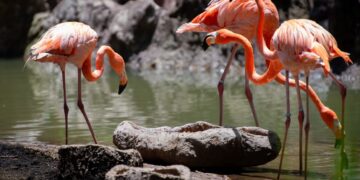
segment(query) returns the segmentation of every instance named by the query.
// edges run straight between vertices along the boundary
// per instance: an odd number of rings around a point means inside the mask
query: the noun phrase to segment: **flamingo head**
[[[336,138],[335,147],[339,147],[339,145],[343,142],[344,136],[342,126],[335,112],[330,109],[331,108],[324,107],[322,111],[320,113],[322,118],[326,124],[332,131],[334,134]]]
[[[205,36],[205,37],[202,44],[202,47],[204,51],[208,49],[208,47],[216,43],[217,33],[218,35],[217,31],[209,33]]]

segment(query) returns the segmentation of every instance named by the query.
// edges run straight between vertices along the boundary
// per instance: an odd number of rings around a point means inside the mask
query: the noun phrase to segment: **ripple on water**
[[[98,141],[103,144],[112,145],[112,134],[118,124],[126,119],[142,126],[152,127],[161,126],[176,126],[200,120],[204,120],[218,124],[218,100],[216,87],[219,75],[202,73],[198,74],[190,74],[154,73],[150,72],[138,74],[128,73],[129,82],[128,86],[122,95],[116,95],[116,84],[118,80],[114,73],[108,74],[95,83],[82,82],[84,104],[94,128]],[[49,66],[43,66],[33,72],[29,69],[22,71],[23,62],[0,62],[0,139],[23,141],[38,141],[55,144],[64,144],[65,139],[62,89],[60,72],[47,69],[41,69]],[[338,152],[333,146],[334,140],[333,134],[324,124],[314,106],[311,104],[311,126],[309,140],[309,170],[311,179],[336,179],[336,175]],[[282,139],[284,131],[285,109],[285,87],[274,83],[263,86],[256,86],[250,83],[254,101],[261,127],[275,131]],[[224,125],[231,126],[253,125],[254,121],[244,91],[244,79],[237,75],[228,77],[225,85],[224,98]],[[346,125],[347,129],[346,149],[349,159],[350,169],[343,171],[348,178],[360,179],[360,173],[360,121],[360,114],[358,110],[360,94],[360,90],[349,90],[347,97]],[[76,73],[66,72],[70,75],[67,79],[67,90],[69,111],[69,140],[70,144],[79,143],[93,143],[85,121],[81,113],[76,106],[77,96],[77,90]],[[285,154],[282,179],[304,179],[298,174],[299,133],[297,115],[296,91],[291,88],[291,109],[292,117]],[[333,86],[323,88],[327,81],[320,86],[321,91],[314,87],[325,104],[339,113],[341,109],[338,90]],[[253,179],[275,178],[280,158],[277,159],[265,165],[254,168],[243,174],[260,177]],[[317,84],[319,80],[315,79],[312,84]]]

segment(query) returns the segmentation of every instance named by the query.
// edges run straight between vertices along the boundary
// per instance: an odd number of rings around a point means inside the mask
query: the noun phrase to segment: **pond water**
[[[118,124],[123,121],[132,121],[140,125],[148,127],[167,126],[175,126],[201,120],[217,124],[218,120],[218,102],[216,86],[219,75],[214,75],[201,73],[195,74],[160,73],[152,72],[146,73],[128,72],[129,83],[127,88],[121,96],[117,95],[118,80],[114,73],[110,72],[96,83],[90,83],[83,80],[83,99],[87,113],[93,125],[99,143],[112,145],[112,134]],[[57,69],[47,65],[31,64],[40,68],[23,68],[23,61],[0,61],[0,139],[24,142],[42,142],[52,144],[64,144],[64,121],[61,76]],[[339,152],[334,147],[334,136],[321,120],[318,113],[312,104],[311,109],[311,125],[309,145],[309,179],[336,179],[340,177],[347,179],[360,179],[360,110],[360,91],[349,89],[346,106],[346,150],[349,160],[349,168],[344,170],[343,176],[339,176]],[[285,93],[285,88],[274,83],[263,86],[251,86],[261,127],[275,131],[282,138],[284,133]],[[248,103],[244,94],[244,82],[242,78],[234,78],[230,77],[225,86],[224,101],[224,125],[229,126],[252,126],[254,123]],[[69,111],[69,143],[91,143],[92,140],[82,115],[76,106],[77,85],[75,68],[68,68],[67,87]],[[292,118],[283,167],[282,179],[302,179],[298,174],[298,130],[295,89],[291,89]],[[251,179],[275,178],[279,161],[279,157],[273,161],[265,165],[253,168],[245,169],[241,176]],[[340,98],[336,85],[324,86],[318,85],[315,89],[325,104],[340,115]],[[317,80],[312,82],[312,85],[321,84]]]

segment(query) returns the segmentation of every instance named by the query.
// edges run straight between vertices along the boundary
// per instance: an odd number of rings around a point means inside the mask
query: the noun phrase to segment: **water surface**
[[[83,94],[83,99],[87,113],[93,125],[99,143],[112,145],[112,134],[117,125],[123,121],[132,121],[140,125],[148,127],[167,126],[175,126],[201,120],[217,124],[218,120],[218,103],[216,85],[219,75],[204,74],[160,73],[153,72],[145,73],[128,72],[129,83],[127,88],[121,96],[117,95],[118,80],[114,73],[110,72],[94,84],[82,80]],[[25,142],[40,142],[52,144],[64,144],[64,125],[63,102],[61,78],[59,71],[49,65],[35,65],[39,68],[23,68],[23,61],[0,61],[0,139]],[[339,178],[339,160],[338,152],[334,147],[334,136],[321,120],[313,104],[311,110],[311,123],[309,153],[309,175],[311,179],[334,179]],[[265,86],[251,86],[261,127],[275,131],[282,138],[284,133],[285,93],[285,88],[273,83]],[[346,115],[346,149],[349,159],[349,169],[345,170],[343,176],[348,179],[360,179],[360,113],[358,109],[360,105],[360,90],[350,90],[348,92]],[[254,121],[244,93],[243,78],[232,78],[226,82],[225,90],[224,125],[229,126],[245,126],[254,125]],[[76,69],[70,66],[67,70],[67,88],[69,111],[69,143],[91,143],[92,141],[85,122],[80,111],[76,108],[77,89]],[[302,179],[297,175],[298,163],[298,130],[295,89],[291,91],[292,120],[285,153],[283,179]],[[316,89],[324,103],[340,115],[340,97],[336,87],[332,85],[328,87],[319,85]],[[276,177],[279,158],[261,167],[245,169],[243,175],[249,178],[260,179]],[[314,80],[312,85],[322,84]]]

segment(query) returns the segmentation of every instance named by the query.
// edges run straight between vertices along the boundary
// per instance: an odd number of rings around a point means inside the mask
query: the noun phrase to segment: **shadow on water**
[[[148,127],[167,126],[176,126],[195,121],[203,120],[216,124],[218,123],[218,100],[216,86],[219,75],[206,73],[168,73],[146,72],[138,73],[128,72],[129,82],[128,86],[122,95],[117,95],[117,76],[112,72],[108,72],[105,76],[95,83],[90,83],[83,80],[83,99],[89,118],[93,125],[97,138],[101,144],[112,144],[112,134],[117,125],[124,120],[128,120],[140,125]],[[23,61],[0,61],[0,139],[5,140],[28,141],[32,142],[37,141],[54,144],[64,144],[64,120],[61,78],[58,68],[53,68],[48,64],[42,66],[36,64],[37,69],[23,69]],[[334,136],[322,121],[315,107],[311,104],[310,112],[311,122],[309,145],[309,179],[338,179],[339,175],[339,151],[334,148]],[[253,92],[255,108],[257,109],[261,127],[272,130],[279,135],[284,134],[284,108],[285,88],[274,83],[263,86],[250,85]],[[360,111],[358,111],[360,95],[360,90],[349,89],[347,97],[345,117],[346,117],[346,145],[345,150],[348,156],[349,168],[342,170],[344,179],[360,179],[360,132],[358,128],[360,124]],[[225,85],[224,98],[224,125],[232,127],[255,125],[252,114],[245,96],[242,76],[229,76]],[[67,88],[69,111],[69,143],[91,143],[91,138],[84,119],[76,106],[77,85],[75,68],[68,66],[67,71]],[[292,122],[289,130],[287,146],[284,156],[283,173],[282,179],[302,179],[297,175],[298,163],[298,123],[296,117],[297,107],[295,90],[291,89],[290,95],[291,99]],[[276,178],[279,158],[264,165],[252,168],[246,168],[233,172],[242,176],[260,178]],[[335,85],[327,86],[325,84],[314,87],[325,104],[339,114],[341,110],[340,96]],[[312,79],[311,85],[321,84],[322,80]]]

